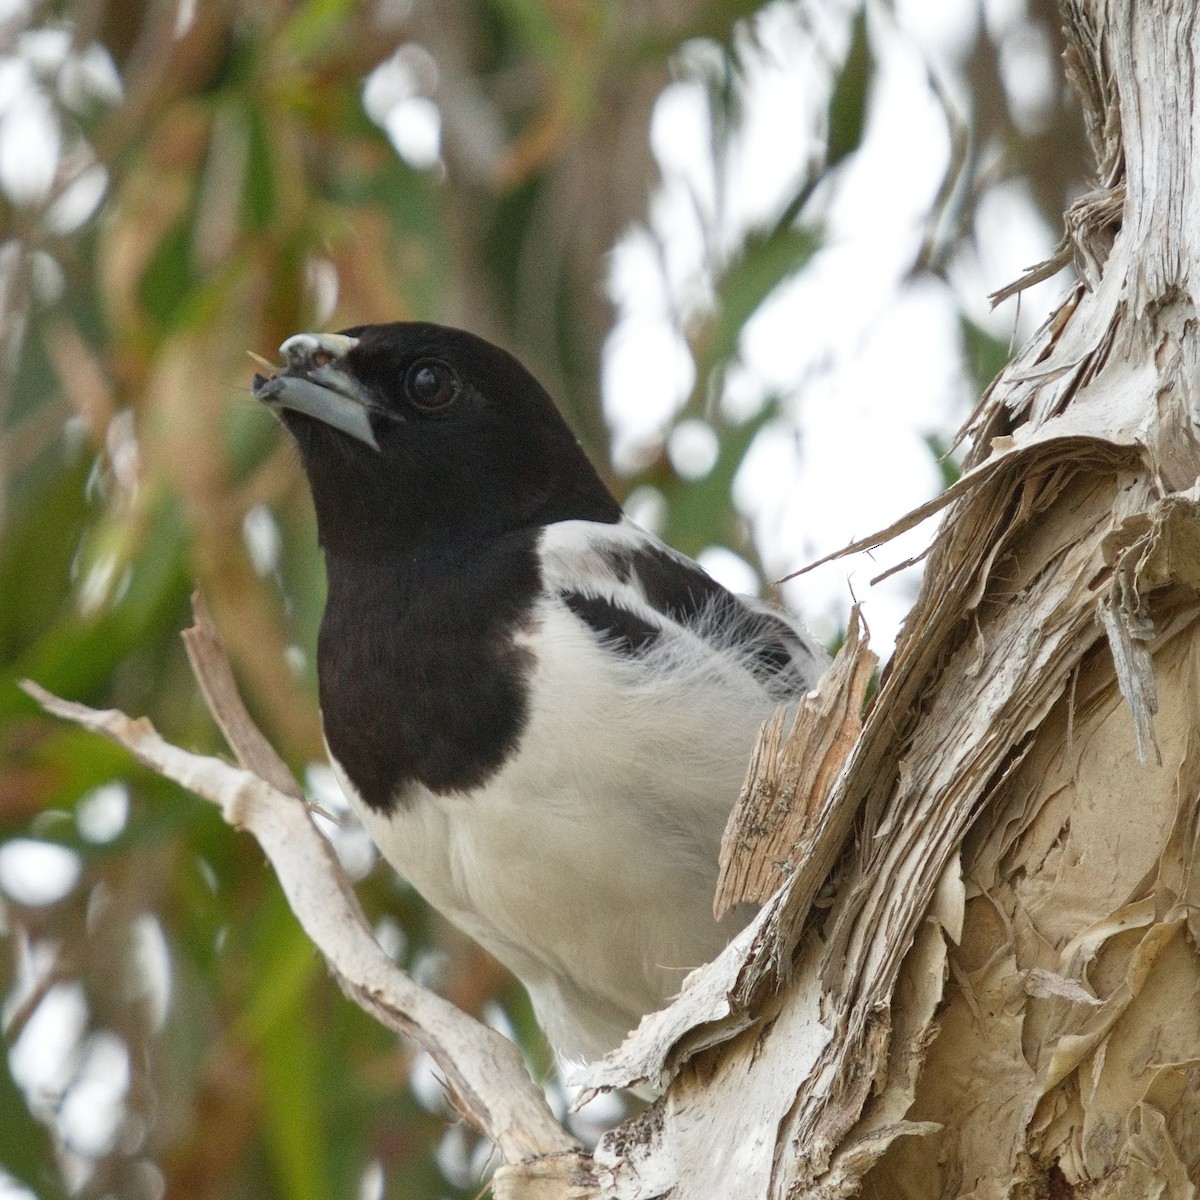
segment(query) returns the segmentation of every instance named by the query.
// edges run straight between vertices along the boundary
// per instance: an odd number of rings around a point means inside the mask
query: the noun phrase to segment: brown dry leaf
[[[84,422],[94,445],[103,446],[106,433],[117,407],[112,387],[95,355],[74,326],[66,321],[58,321],[48,327],[42,335],[56,375],[71,406]]]
[[[244,374],[237,330],[228,326],[177,333],[163,346],[149,381],[140,438],[151,494],[166,486],[178,493],[190,527],[195,572],[237,668],[243,673],[252,694],[260,699],[269,729],[290,753],[317,756],[322,745],[318,718],[313,705],[285,666],[289,638],[281,595],[256,575],[240,533],[244,512],[231,506],[230,468],[224,433],[224,411],[232,391],[227,380]]]

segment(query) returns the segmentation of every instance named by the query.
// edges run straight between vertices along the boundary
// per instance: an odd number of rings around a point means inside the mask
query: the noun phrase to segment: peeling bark
[[[893,662],[826,808],[856,834],[826,886],[827,910],[798,905],[789,924],[787,895],[806,879],[803,854],[740,943],[688,981],[683,998],[706,1023],[688,1030],[658,1013],[593,1076],[600,1083],[672,1078],[668,1091],[636,1125],[604,1140],[595,1155],[610,1193],[622,1197],[1049,1196],[1192,1197],[1200,1171],[1200,981],[1194,872],[1200,821],[1200,510],[1194,229],[1200,228],[1194,137],[1200,36],[1194,5],[1179,0],[1136,8],[1074,0],[1064,8],[1071,45],[1067,69],[1083,95],[1100,170],[1097,186],[1068,213],[1063,250],[1077,261],[1081,282],[987,392],[964,432],[973,442],[964,476],[942,500],[948,508]],[[743,798],[779,786],[775,741],[767,743]],[[764,873],[779,860],[778,838],[761,837]],[[862,543],[876,544],[915,518]]]

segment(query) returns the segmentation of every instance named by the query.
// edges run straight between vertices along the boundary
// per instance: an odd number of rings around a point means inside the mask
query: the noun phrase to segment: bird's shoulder
[[[626,658],[694,657],[698,651],[719,654],[749,671],[778,699],[786,699],[811,687],[829,662],[824,651],[793,617],[758,600],[732,593],[711,577],[700,565],[626,519],[610,524],[576,520],[554,523],[543,528],[538,546],[543,592],[568,609],[609,651]]]

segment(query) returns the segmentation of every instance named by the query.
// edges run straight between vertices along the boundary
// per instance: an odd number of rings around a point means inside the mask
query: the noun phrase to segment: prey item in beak
[[[273,409],[288,409],[305,414],[353,437],[378,451],[379,446],[370,422],[371,401],[359,382],[340,368],[339,363],[357,344],[357,339],[343,335],[301,333],[288,338],[279,349],[287,365],[281,373],[268,378],[256,373],[252,385],[252,394]]]

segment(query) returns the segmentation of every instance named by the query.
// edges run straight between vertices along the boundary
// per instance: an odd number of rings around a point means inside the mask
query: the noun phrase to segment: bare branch
[[[437,995],[415,984],[377,945],[353,891],[328,844],[314,824],[305,805],[256,774],[214,757],[192,754],[166,742],[146,718],[135,720],[116,710],[97,710],[56,697],[29,680],[21,685],[48,712],[118,741],[146,766],[219,806],[228,823],[253,834],[271,862],[292,910],[346,993],[384,1024],[410,1037],[428,1051],[445,1075],[457,1109],[496,1145],[508,1165],[548,1156],[564,1156],[574,1164],[580,1145],[553,1117],[542,1094],[530,1078],[516,1046]],[[230,704],[223,652],[211,631],[202,628],[189,642],[189,650],[202,661],[197,669],[219,722],[241,754],[257,755],[253,728],[240,701]]]
[[[230,663],[201,593],[198,589],[191,597],[195,625],[182,633],[191,666],[209,709],[241,766],[285,794],[300,800],[306,799],[303,790],[275,749],[254,723],[245,706],[237,686]]]

